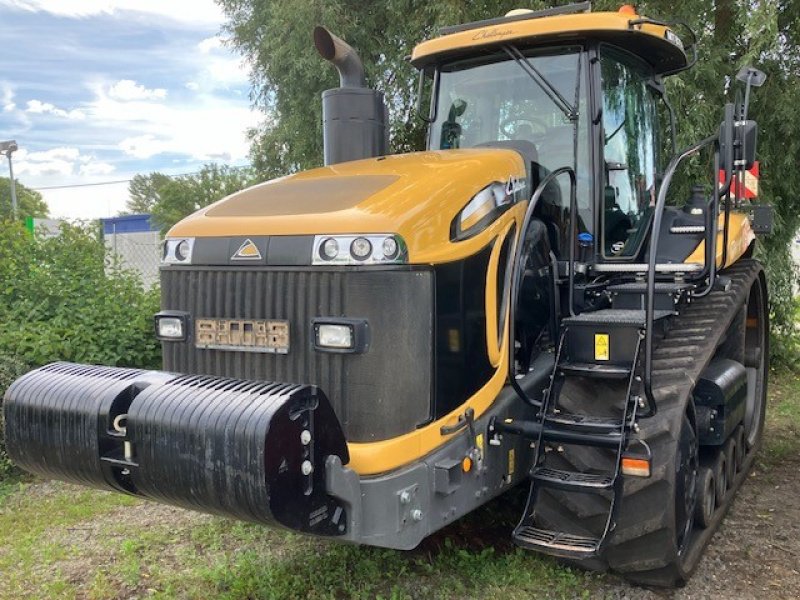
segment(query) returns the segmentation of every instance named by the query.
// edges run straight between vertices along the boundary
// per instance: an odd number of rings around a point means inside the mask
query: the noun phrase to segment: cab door
[[[600,45],[601,100],[602,106],[602,141],[603,191],[600,210],[601,230],[600,253],[603,260],[636,260],[640,252],[648,231],[657,194],[657,169],[660,140],[658,98],[649,82],[653,76],[652,69],[636,57],[615,47]]]

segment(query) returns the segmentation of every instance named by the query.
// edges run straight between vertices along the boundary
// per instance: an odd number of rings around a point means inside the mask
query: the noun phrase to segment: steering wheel
[[[509,139],[517,139],[518,129],[520,125],[525,124],[529,125],[532,131],[533,135],[537,136],[546,134],[548,127],[544,119],[524,117],[511,117],[500,123],[500,131]]]

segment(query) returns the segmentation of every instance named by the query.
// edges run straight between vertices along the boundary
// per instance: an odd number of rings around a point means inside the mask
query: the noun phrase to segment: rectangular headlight
[[[317,326],[316,335],[317,346],[321,348],[350,349],[353,347],[353,329],[351,325],[328,324],[321,324]]]
[[[368,350],[370,341],[369,327],[367,321],[362,319],[327,317],[318,317],[312,321],[313,331],[313,342],[315,350],[322,352],[341,353],[363,353]]]
[[[157,339],[165,341],[182,341],[187,339],[188,327],[188,313],[184,313],[176,311],[165,311],[155,315],[155,331]]]

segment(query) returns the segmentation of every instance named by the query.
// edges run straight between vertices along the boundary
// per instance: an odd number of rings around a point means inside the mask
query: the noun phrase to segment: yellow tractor
[[[163,344],[163,372],[57,363],[18,378],[5,397],[8,451],[18,465],[36,474],[343,541],[404,550],[522,482],[531,485],[527,505],[512,537],[516,544],[594,569],[613,569],[635,582],[667,586],[685,583],[750,468],[762,437],[767,377],[767,292],[763,268],[753,257],[755,233],[769,233],[770,213],[745,199],[746,171],[755,164],[756,123],[748,119],[749,93],[765,79],[755,68],[739,72],[745,93],[725,107],[720,129],[686,150],[674,152],[674,117],[665,97],[663,79],[692,67],[694,36],[686,27],[638,15],[631,7],[595,14],[586,3],[541,11],[518,10],[499,18],[447,28],[414,49],[411,61],[420,71],[420,113],[428,125],[427,152],[388,156],[387,112],[382,94],[366,87],[362,63],[351,47],[320,26],[314,32],[315,47],[340,70],[341,87],[323,93],[325,166],[256,185],[201,210],[172,227],[163,246],[162,311],[154,317],[156,334]],[[686,158],[706,151],[711,173],[677,200],[669,194],[676,171]]]

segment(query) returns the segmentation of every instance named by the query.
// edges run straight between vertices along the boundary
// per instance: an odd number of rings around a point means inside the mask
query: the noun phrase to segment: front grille
[[[163,342],[164,368],[173,372],[319,385],[328,397],[350,441],[374,441],[406,433],[430,419],[431,410],[433,310],[433,277],[430,271],[422,269],[369,269],[361,271],[343,270],[222,267],[168,267],[162,269],[162,309],[187,311],[193,318],[287,320],[290,326],[290,349],[288,354],[271,354],[226,350],[196,348],[193,333],[186,342]],[[325,316],[367,319],[373,340],[367,353],[348,355],[318,352],[313,349],[312,319]]]

